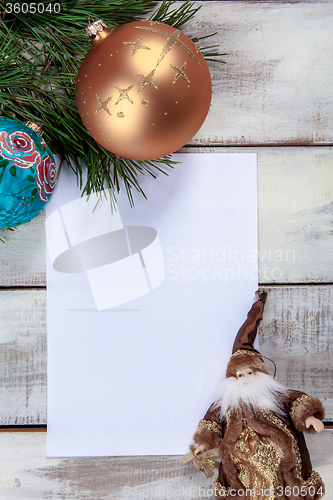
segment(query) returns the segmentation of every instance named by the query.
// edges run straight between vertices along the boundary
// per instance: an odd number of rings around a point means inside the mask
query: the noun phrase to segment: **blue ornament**
[[[56,181],[57,170],[52,153],[39,134],[20,121],[0,116],[0,228],[8,228],[20,225],[30,221],[42,211],[51,197]]]

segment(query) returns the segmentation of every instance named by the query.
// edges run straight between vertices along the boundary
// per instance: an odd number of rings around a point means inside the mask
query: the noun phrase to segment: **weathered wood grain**
[[[286,283],[333,282],[333,261],[332,257],[333,237],[333,148],[310,149],[306,148],[291,148],[286,155],[278,149],[267,149],[267,157],[260,159],[263,153],[258,152],[258,200],[259,222],[259,281],[263,283]]]
[[[275,360],[278,367],[278,379],[288,387],[304,391],[321,398],[325,404],[327,421],[333,421],[333,390],[331,382],[333,378],[333,355],[331,342],[333,319],[333,297],[332,286],[297,286],[291,287],[276,286],[267,288],[269,294],[259,335],[260,347],[263,354]],[[0,295],[1,299],[0,322],[1,327],[0,346],[0,425],[33,424],[46,424],[46,292],[42,290],[32,290],[1,291]]]
[[[0,236],[6,243],[0,242],[0,286],[35,286],[33,287],[45,286],[46,282],[46,260],[45,237],[45,212],[43,212],[30,222],[16,228],[13,232],[9,231],[1,232]]]
[[[47,382],[46,365],[47,349],[46,328],[46,290],[14,290],[7,292],[1,291],[0,296],[1,305],[0,313],[0,425],[17,425],[46,423],[46,386]]]
[[[332,385],[333,373],[332,333],[333,329],[333,286],[306,286],[302,287],[276,287],[268,288],[268,296],[259,335],[260,353],[274,360],[277,366],[277,379],[288,388],[300,390],[320,398],[325,406],[327,419],[333,420],[333,389]],[[273,366],[268,360],[266,364],[273,374]]]
[[[242,145],[295,145],[332,144],[332,133],[333,109],[332,94],[333,74],[330,56],[333,46],[333,34],[331,28],[333,21],[332,3],[312,2],[290,3],[272,2],[224,1],[220,2],[205,2],[201,10],[185,29],[186,33],[201,37],[211,31],[219,33],[207,44],[218,43],[221,51],[228,54],[223,58],[227,64],[209,63],[213,85],[212,105],[207,120],[191,144]]]
[[[332,237],[333,231],[333,147],[253,148],[183,148],[183,152],[210,152],[229,153],[256,152],[258,156],[258,196],[259,218],[259,267],[261,283],[286,283],[329,282],[333,281]],[[31,222],[6,235],[7,243],[0,245],[0,286],[45,286],[45,252],[44,213]]]
[[[209,63],[213,82],[212,106],[206,122],[191,143],[196,146],[233,145],[332,145],[332,90],[333,76],[330,59],[333,43],[332,25],[333,11],[331,1],[289,1],[251,2],[241,1],[205,2],[202,10],[186,28],[186,32],[198,36],[217,30],[215,41],[228,55],[224,57],[226,64]],[[332,148],[235,148],[205,149],[201,147],[190,151],[258,152],[259,222],[259,262],[261,283],[332,283],[333,270],[332,249],[333,173]],[[213,483],[190,465],[182,466],[178,457],[138,457],[71,459],[46,459],[46,435],[41,433],[0,433],[0,500],[88,499],[153,498],[157,500],[189,497],[194,500],[209,496],[208,492]],[[301,389],[321,398],[325,403],[328,419],[333,420],[331,331],[332,327],[332,286],[271,286],[260,334],[261,352],[278,362],[278,380],[290,387]],[[1,290],[0,295],[0,425],[46,423],[46,290]],[[45,287],[44,214],[5,237],[8,242],[0,247],[0,287]],[[314,468],[320,472],[328,487],[327,498],[333,493],[333,463],[332,430],[307,439]]]
[[[140,500],[144,498],[159,500],[174,500],[178,498],[197,500],[212,497],[213,478],[208,479],[191,464],[183,466],[178,456],[142,457],[82,458],[54,459],[45,458],[46,450],[46,435],[29,433],[0,433],[0,447],[2,451],[0,455],[0,500],[56,500],[61,499],[84,500],[97,500],[125,499]],[[314,469],[320,473],[326,484],[328,499],[333,488],[333,431],[326,431],[314,436],[306,436]]]

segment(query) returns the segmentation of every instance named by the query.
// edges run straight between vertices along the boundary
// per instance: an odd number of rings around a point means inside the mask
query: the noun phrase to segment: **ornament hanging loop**
[[[273,377],[275,380],[276,376],[277,368],[276,364],[272,359],[265,356],[261,354],[262,357],[272,362],[274,366],[274,375]]]

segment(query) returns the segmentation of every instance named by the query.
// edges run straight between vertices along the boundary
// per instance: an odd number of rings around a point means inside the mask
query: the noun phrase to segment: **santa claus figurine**
[[[313,471],[304,437],[303,431],[314,433],[323,431],[324,408],[319,400],[301,392],[285,388],[268,374],[262,356],[253,346],[267,295],[265,291],[259,289],[256,295],[259,300],[253,304],[245,322],[237,333],[231,357],[227,366],[226,378],[220,386],[216,400],[209,408],[204,418],[200,422],[193,438],[196,446],[194,453],[196,459],[207,454],[208,450],[219,448],[221,462],[215,490],[217,498],[227,497],[231,500],[287,500],[314,500],[324,495],[324,484],[318,473]]]

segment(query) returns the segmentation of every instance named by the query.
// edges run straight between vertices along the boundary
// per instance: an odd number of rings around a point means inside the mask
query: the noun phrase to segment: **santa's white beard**
[[[215,400],[214,407],[221,409],[220,417],[223,417],[231,406],[235,409],[246,404],[256,410],[260,408],[269,410],[280,415],[286,412],[282,404],[282,398],[287,394],[288,390],[278,382],[268,375],[261,372],[257,372],[254,374],[243,378],[237,379],[234,377],[229,377],[220,384]]]

